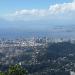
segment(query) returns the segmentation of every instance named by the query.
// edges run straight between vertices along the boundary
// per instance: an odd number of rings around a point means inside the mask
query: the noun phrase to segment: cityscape
[[[75,51],[75,40],[73,39],[71,39],[65,40],[61,38],[57,39],[52,39],[48,37],[36,37],[38,38],[33,37],[32,38],[18,39],[11,40],[7,40],[3,38],[0,41],[0,68],[3,72],[5,70],[10,66],[8,65],[13,65],[18,64],[24,67],[28,70],[29,74],[27,75],[36,75],[38,74],[42,75],[40,74],[45,75],[55,75],[53,74],[57,75],[61,74],[68,75],[73,75],[75,74],[74,70],[75,72],[74,68],[75,70],[75,59],[74,61],[75,54],[74,49]],[[57,52],[58,51],[60,52]]]
[[[75,75],[75,0],[0,0],[0,75]]]

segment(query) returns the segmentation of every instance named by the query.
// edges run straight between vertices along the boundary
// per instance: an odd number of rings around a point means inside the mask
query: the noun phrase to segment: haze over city
[[[0,0],[0,75],[75,75],[75,0]]]

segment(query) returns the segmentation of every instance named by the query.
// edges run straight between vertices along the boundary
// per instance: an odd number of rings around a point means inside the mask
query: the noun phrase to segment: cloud
[[[14,14],[15,16],[20,15],[28,15],[39,16],[43,16],[48,12],[45,10],[41,10],[35,9],[29,10],[23,9],[25,10],[16,11]]]
[[[53,14],[56,13],[54,14],[59,13],[63,13],[71,11],[75,11],[75,1],[71,2],[73,3],[69,3],[57,4],[50,6],[49,10],[51,10],[49,11]]]
[[[7,15],[6,14],[6,19],[13,20],[26,20],[39,19],[45,17],[52,17],[50,18],[57,16],[55,15],[59,15],[63,14],[65,18],[65,14],[71,15],[70,16],[70,17],[74,14],[75,16],[74,12],[75,14],[75,0],[70,3],[66,3],[60,4],[50,5],[48,9],[32,9],[28,10],[28,9],[19,10],[13,13],[11,13]]]

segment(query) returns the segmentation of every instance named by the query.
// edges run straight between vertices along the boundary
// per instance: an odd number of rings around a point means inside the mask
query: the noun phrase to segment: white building
[[[75,75],[75,72],[74,71],[70,71],[70,75]]]

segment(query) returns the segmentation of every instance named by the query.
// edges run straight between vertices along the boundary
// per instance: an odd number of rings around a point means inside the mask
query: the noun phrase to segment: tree
[[[5,73],[1,71],[0,70],[0,75],[5,75]]]
[[[19,65],[18,64],[14,66],[10,66],[7,72],[7,75],[27,75],[28,71],[27,73],[27,70],[26,70]]]

